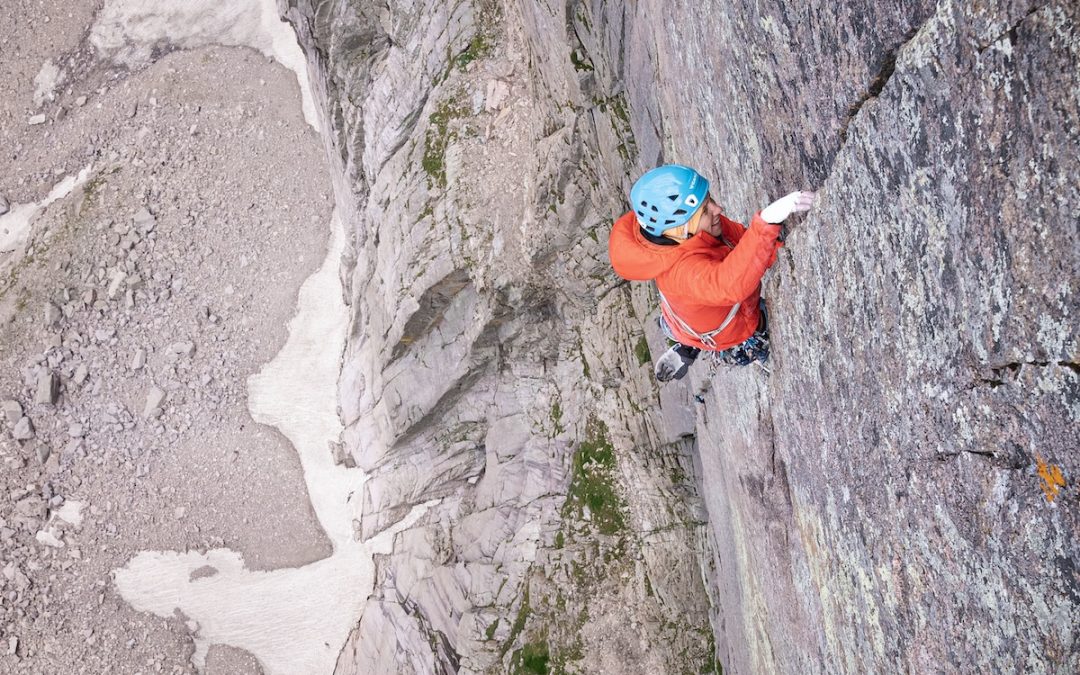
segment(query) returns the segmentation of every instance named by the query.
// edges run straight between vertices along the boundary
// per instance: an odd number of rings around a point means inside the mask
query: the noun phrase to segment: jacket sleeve
[[[706,255],[690,255],[681,260],[671,271],[670,284],[679,294],[705,304],[733,305],[749,297],[757,288],[765,272],[776,260],[776,242],[781,230],[780,226],[767,223],[756,213],[749,226],[733,249],[723,260],[719,261]],[[710,236],[705,232],[697,236]]]
[[[723,235],[727,241],[734,245],[738,244],[746,230],[742,223],[732,220],[721,214],[720,216]]]

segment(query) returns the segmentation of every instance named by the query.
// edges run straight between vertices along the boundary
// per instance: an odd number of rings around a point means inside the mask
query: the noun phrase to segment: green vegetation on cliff
[[[575,517],[579,520],[589,520],[601,534],[614,535],[625,529],[624,504],[614,485],[615,456],[606,425],[598,420],[593,419],[588,423],[585,440],[581,442],[574,456],[572,479],[563,511],[564,517]]]

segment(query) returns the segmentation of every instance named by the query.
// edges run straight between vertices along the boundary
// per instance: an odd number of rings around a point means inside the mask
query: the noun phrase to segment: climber
[[[637,181],[630,193],[631,210],[615,222],[609,240],[609,256],[615,272],[629,281],[655,281],[660,295],[661,307],[660,326],[673,345],[655,364],[655,375],[660,382],[682,378],[702,350],[713,351],[722,363],[744,365],[768,359],[768,338],[764,302],[760,297],[760,278],[774,262],[780,245],[781,224],[790,214],[808,210],[814,202],[814,192],[792,192],[754,215],[748,228],[726,217],[709,194],[709,182],[692,168],[671,164],[650,170]]]

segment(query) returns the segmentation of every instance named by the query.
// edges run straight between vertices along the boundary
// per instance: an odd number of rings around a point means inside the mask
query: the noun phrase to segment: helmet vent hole
[[[695,207],[699,204],[698,199],[695,195],[689,195],[685,200],[686,204],[691,207]]]
[[[665,225],[670,225],[675,223],[677,221],[669,219],[665,221]]]
[[[673,213],[673,215],[683,215],[688,214],[686,210],[679,208],[681,209],[676,209]]]
[[[672,201],[678,201],[679,195],[677,194],[673,194],[675,195],[670,195],[669,194],[668,199]]]
[[[658,208],[656,206],[652,206],[650,207],[653,212],[658,212]]]
[[[643,200],[640,204],[643,208],[647,208],[648,206],[647,202]]]

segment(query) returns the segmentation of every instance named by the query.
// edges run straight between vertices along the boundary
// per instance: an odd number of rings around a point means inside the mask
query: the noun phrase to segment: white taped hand
[[[761,218],[766,222],[773,224],[779,224],[788,218],[792,213],[805,212],[813,206],[816,196],[816,192],[802,191],[795,191],[775,201],[760,212]]]

